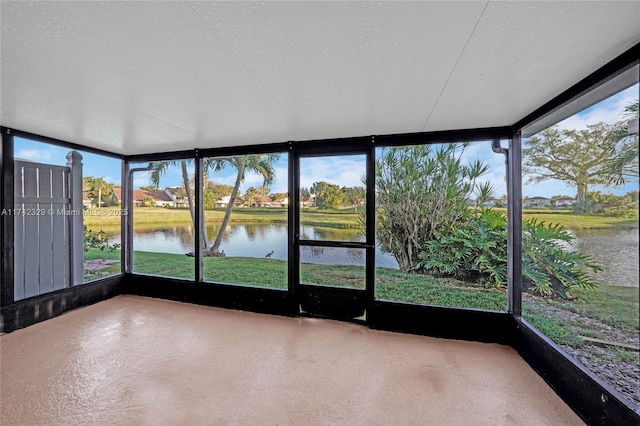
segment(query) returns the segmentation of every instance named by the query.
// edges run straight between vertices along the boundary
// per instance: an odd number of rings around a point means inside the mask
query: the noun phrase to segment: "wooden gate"
[[[81,155],[73,151],[67,157],[69,161],[66,167],[15,160],[14,195],[15,207],[13,212],[15,233],[14,244],[14,299],[19,300],[61,289],[76,284],[82,283],[83,268],[82,171]],[[79,192],[79,201],[74,199]]]

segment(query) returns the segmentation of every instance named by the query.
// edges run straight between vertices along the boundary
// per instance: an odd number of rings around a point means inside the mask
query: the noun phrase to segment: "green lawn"
[[[301,209],[301,224],[337,228],[359,228],[358,215],[352,208],[337,210]],[[133,223],[138,226],[164,224],[191,224],[191,219],[189,210],[185,208],[137,207],[133,209]],[[235,208],[230,217],[230,223],[277,223],[286,224],[288,220],[286,208]],[[114,229],[120,226],[119,208],[92,208],[85,212],[84,223],[89,229]],[[205,210],[205,222],[221,222],[225,213],[224,209]]]
[[[625,229],[638,228],[638,219],[621,218],[601,215],[575,215],[571,210],[537,209],[525,209],[523,213],[523,219],[535,218],[546,223],[557,223],[568,229]],[[359,213],[352,208],[337,210],[318,210],[310,208],[301,210],[301,224],[325,227],[351,229],[360,228]],[[192,222],[187,208],[136,207],[133,212],[134,222],[137,226],[164,224],[188,224]],[[287,223],[287,208],[235,208],[232,213],[230,219],[231,223]],[[118,213],[118,208],[93,208],[84,218],[85,225],[91,229],[114,229],[120,227],[120,217]],[[224,208],[205,211],[206,222],[221,222],[224,214]],[[505,213],[506,209],[495,209]]]
[[[584,214],[578,215],[569,210],[539,209],[525,209],[522,214],[523,220],[535,218],[539,221],[543,221],[547,223],[559,224],[565,228],[574,230],[589,229],[633,229],[638,228],[638,218],[631,219],[601,215],[594,215]]]
[[[614,327],[632,335],[637,335],[640,331],[640,296],[638,287],[629,287],[603,285],[591,290],[580,290],[576,292],[576,299],[571,301],[558,300],[554,299],[546,300],[538,297],[526,296],[523,302],[523,317],[558,343],[575,344],[579,335],[607,340],[606,330],[605,330],[588,323],[560,317],[547,318],[545,305],[576,313],[585,317],[596,319],[609,326]]]
[[[506,293],[495,289],[489,289],[452,279],[438,279],[427,275],[402,273],[395,269],[381,268],[376,268],[375,295],[377,299],[434,305],[484,309],[489,310],[506,311],[507,307]]]
[[[640,332],[639,288],[602,285],[595,289],[577,291],[575,300],[549,300],[525,295],[523,302],[524,318],[557,343],[579,345],[581,341],[578,336],[606,338],[605,331],[582,321],[576,321],[558,316],[549,317],[547,305],[565,311],[574,312],[589,318],[593,318],[631,334],[636,334]],[[437,279],[427,275],[405,274],[393,269],[376,268],[376,298],[386,300],[423,304],[505,311],[507,302],[505,291],[490,289],[451,279]],[[287,289],[287,261],[259,258],[204,258],[203,270],[208,281]],[[134,252],[134,272],[190,279],[194,279],[194,259],[185,255],[143,252]],[[335,266],[303,264],[303,282],[318,284],[328,284],[353,288],[364,288],[363,268],[355,266]],[[110,252],[90,249],[85,255],[85,259],[119,259],[120,251]],[[119,272],[119,264],[103,271],[107,276]],[[99,277],[95,274],[86,277],[92,279]]]

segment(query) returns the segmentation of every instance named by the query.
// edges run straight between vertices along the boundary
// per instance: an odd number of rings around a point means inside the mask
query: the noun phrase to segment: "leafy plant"
[[[95,231],[88,229],[86,225],[84,227],[84,250],[85,252],[91,249],[98,249],[103,251],[106,250],[112,252],[120,248],[120,244],[116,243],[110,244],[105,232],[101,230],[99,231]]]
[[[576,289],[592,289],[599,285],[584,270],[588,268],[595,272],[602,270],[601,266],[594,261],[590,256],[567,248],[575,238],[560,225],[547,224],[539,222],[534,218],[523,222],[522,243],[522,271],[525,290],[545,296],[557,296],[565,298],[570,297],[572,292]]]
[[[490,184],[481,185],[478,179],[488,172],[488,166],[481,161],[465,163],[462,158],[467,144],[449,143],[451,144],[423,145],[404,147],[396,147],[383,149],[376,163],[376,199],[377,213],[376,217],[377,237],[383,250],[393,254],[398,262],[400,271],[404,272],[417,271],[419,261],[418,254],[425,250],[428,242],[434,240],[436,235],[446,235],[456,229],[458,224],[466,221],[470,213],[468,204],[473,197],[480,205],[491,192]]]
[[[506,244],[507,238],[506,216],[491,209],[481,209],[466,222],[462,222],[447,233],[438,233],[426,246],[426,250],[419,254],[420,261],[418,265],[422,270],[439,276],[446,276],[456,278],[461,280],[478,282],[487,287],[501,288],[505,286],[507,275],[507,248]]]
[[[427,243],[426,248],[419,256],[420,260],[419,267],[424,271],[440,276],[481,283],[486,287],[500,288],[505,286],[507,277],[507,223],[505,214],[489,209],[479,209],[472,218],[456,227],[446,234],[439,233],[435,238]],[[584,270],[588,268],[596,272],[602,269],[587,255],[568,249],[568,245],[573,241],[574,237],[559,225],[547,225],[534,219],[523,221],[522,245],[523,249],[522,268],[525,290],[545,296],[570,297],[574,289],[591,289],[598,285]]]

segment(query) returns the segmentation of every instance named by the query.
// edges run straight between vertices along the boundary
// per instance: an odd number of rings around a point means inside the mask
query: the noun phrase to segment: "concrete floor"
[[[303,318],[290,318],[248,313],[132,296],[120,296],[0,337],[1,394],[0,425],[45,425],[108,424],[131,425],[195,425],[204,424],[271,425],[275,424],[384,425],[577,425],[583,423],[511,348],[499,345],[440,339],[377,331],[349,323]]]

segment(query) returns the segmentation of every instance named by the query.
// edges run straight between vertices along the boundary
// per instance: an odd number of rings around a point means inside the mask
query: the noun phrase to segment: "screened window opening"
[[[187,279],[195,279],[195,201],[194,180],[195,168],[194,161],[190,159],[158,161],[150,163],[131,164],[132,176],[132,220],[133,272],[144,274]]]
[[[204,218],[202,227],[203,255],[203,276],[205,282],[258,286],[279,289],[288,289],[288,216],[289,204],[288,181],[288,153],[264,153],[239,155],[223,157],[209,157],[203,159],[203,204]]]
[[[619,392],[633,404],[640,404],[640,361],[638,350],[640,343],[638,249],[638,95],[640,87],[636,84],[611,96],[524,140],[522,152],[523,176],[522,224],[523,258],[523,317],[585,367]]]
[[[507,261],[507,198],[505,157],[502,153],[493,151],[491,142],[453,143],[377,148],[376,153],[376,246],[375,295],[377,299],[434,305],[506,311]]]
[[[108,157],[17,137],[14,141],[14,207],[2,213],[13,215],[14,228],[14,300],[20,300],[115,275],[121,272],[120,239],[120,223],[123,212],[113,193],[120,187],[121,161]]]

